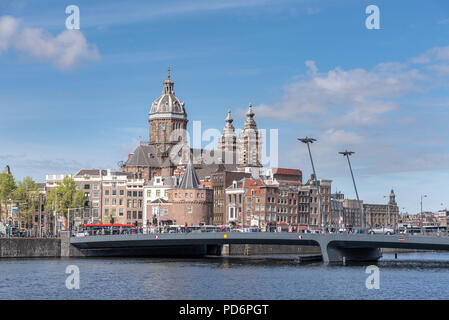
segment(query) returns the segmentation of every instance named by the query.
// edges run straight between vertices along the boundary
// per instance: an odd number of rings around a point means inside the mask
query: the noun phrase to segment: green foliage
[[[14,196],[13,195],[13,194],[16,188],[16,184],[13,175],[9,173],[10,174],[2,172],[1,174],[0,172],[0,202],[4,204],[4,212],[8,211],[7,210],[7,201]],[[0,220],[2,217],[1,204],[0,207]]]
[[[50,214],[56,211],[58,217],[63,216],[67,218],[67,208],[76,208],[84,206],[84,193],[80,190],[77,191],[75,182],[71,177],[66,176],[63,180],[61,184],[54,188],[49,192],[47,196],[46,207],[46,211]]]
[[[18,208],[19,208],[18,212],[22,220],[23,218],[25,222],[30,222],[31,213],[38,211],[39,197],[39,189],[35,183],[32,178],[27,176],[23,180],[18,182],[17,186],[13,193],[13,198],[15,202],[19,204]]]

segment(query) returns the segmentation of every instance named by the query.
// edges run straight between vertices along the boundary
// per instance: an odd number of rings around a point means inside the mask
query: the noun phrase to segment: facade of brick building
[[[172,221],[173,224],[184,225],[208,225],[212,223],[213,219],[212,202],[213,204],[213,190],[205,187],[201,184],[194,167],[190,161],[185,170],[185,172],[179,184],[176,188],[168,190],[168,203],[172,204],[168,208],[167,219]]]
[[[246,177],[249,178],[252,174],[240,171],[228,171],[223,164],[218,168],[216,172],[212,174],[210,179],[211,183],[211,187],[213,191],[213,225],[223,225],[227,223],[226,212],[225,205],[226,207],[226,188],[232,185],[233,181],[237,181],[242,179]]]
[[[322,224],[322,216],[320,208],[319,197],[317,188],[315,184],[315,179],[312,173],[308,181],[300,187],[300,190],[304,192],[301,200],[302,208],[308,208],[309,211],[308,224],[312,226],[319,227],[323,224],[325,225],[330,223],[331,203],[331,186],[332,180],[325,180],[321,179],[317,180],[321,195],[322,203],[322,207],[324,214],[324,221]],[[304,197],[309,198],[309,202],[308,206],[305,206],[303,200],[305,200]]]

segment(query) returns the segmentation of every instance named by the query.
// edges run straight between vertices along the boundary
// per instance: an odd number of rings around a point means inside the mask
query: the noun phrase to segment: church
[[[254,118],[255,114],[250,100],[244,125],[241,134],[237,137],[230,108],[225,119],[225,124],[221,138],[218,144],[218,150],[194,150],[185,144],[188,119],[185,103],[176,96],[173,81],[170,74],[170,68],[168,68],[167,79],[163,82],[162,95],[152,102],[148,118],[149,128],[149,137],[148,142],[143,142],[129,155],[127,161],[120,163],[120,170],[133,174],[136,179],[144,179],[146,184],[156,176],[175,176],[183,172],[189,160],[193,162],[200,179],[222,167],[228,170],[237,171],[260,172],[261,164],[260,158],[261,152],[261,138]],[[215,155],[218,160],[214,163],[208,163],[201,158],[203,151]]]

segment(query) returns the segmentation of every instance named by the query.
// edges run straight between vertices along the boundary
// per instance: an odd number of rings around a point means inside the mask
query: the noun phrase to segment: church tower
[[[170,77],[170,68],[168,68],[167,78],[163,83],[163,88],[162,95],[152,103],[151,109],[149,113],[149,145],[154,147],[156,150],[158,158],[165,159],[169,157],[171,148],[175,145],[183,138],[185,142],[185,131],[187,128],[187,114],[185,110],[184,102],[180,101],[175,95],[174,88],[174,83]],[[183,130],[176,131],[176,130],[181,129]]]
[[[393,189],[392,188],[390,193],[389,200],[389,205],[391,205],[396,206],[397,204],[395,198],[395,194]]]
[[[223,133],[219,142],[218,147],[219,150],[225,152],[235,152],[236,150],[236,140],[235,129],[233,125],[233,119],[231,115],[231,110],[229,105],[228,107],[228,113],[226,118],[225,119],[226,123],[223,129]]]
[[[251,99],[250,101],[248,110],[246,114],[246,119],[243,130],[240,135],[238,144],[239,160],[239,165],[241,168],[250,167],[262,167],[260,162],[261,144],[261,140],[254,117],[254,113],[252,109]]]

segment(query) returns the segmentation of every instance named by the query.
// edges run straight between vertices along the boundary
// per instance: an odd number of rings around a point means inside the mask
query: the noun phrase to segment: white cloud
[[[27,54],[40,60],[48,61],[60,69],[69,69],[85,61],[92,60],[99,60],[100,56],[95,45],[89,44],[82,33],[78,30],[65,30],[54,37],[43,29],[33,28],[20,28],[20,24],[19,20],[9,16],[0,17],[0,53],[7,50],[12,47],[19,52]]]
[[[411,58],[410,61],[413,63],[422,64],[426,64],[436,60],[439,61],[448,61],[449,59],[449,46],[444,46],[446,47],[435,47],[428,50],[422,54],[416,57]]]
[[[11,41],[14,35],[17,31],[18,30],[19,22],[18,20],[10,16],[3,16],[1,17],[0,18],[0,53],[1,53],[8,50],[11,45]]]
[[[332,126],[359,125],[369,125],[378,124],[382,115],[398,107],[396,103],[388,99],[400,97],[417,88],[415,82],[422,77],[417,70],[407,69],[399,63],[381,63],[371,70],[366,70],[361,68],[346,70],[338,67],[325,73],[319,73],[314,61],[309,60],[305,62],[309,70],[307,75],[288,85],[284,89],[284,95],[279,102],[270,105],[264,104],[255,107],[255,111],[258,117],[303,122],[319,121],[328,128],[331,121]]]

